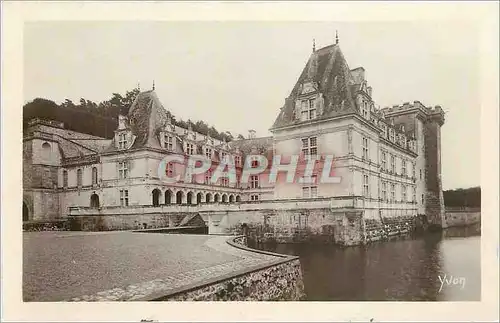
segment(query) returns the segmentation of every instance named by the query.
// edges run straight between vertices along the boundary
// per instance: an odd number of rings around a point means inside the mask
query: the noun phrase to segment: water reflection
[[[475,227],[456,228],[440,233],[434,233],[416,238],[377,243],[367,246],[344,248],[323,245],[285,244],[258,246],[258,248],[285,254],[291,254],[300,256],[306,294],[308,300],[377,301],[383,300],[398,301],[480,301],[480,225]],[[466,284],[457,284],[462,277]]]

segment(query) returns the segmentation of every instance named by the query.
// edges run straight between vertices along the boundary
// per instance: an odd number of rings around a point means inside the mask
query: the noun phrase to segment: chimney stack
[[[248,131],[248,138],[251,139],[255,138],[256,136],[256,131],[252,129]]]

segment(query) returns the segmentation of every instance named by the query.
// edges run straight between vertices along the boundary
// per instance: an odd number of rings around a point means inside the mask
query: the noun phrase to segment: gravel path
[[[244,251],[230,246],[225,242],[228,237],[200,235],[174,235],[155,233],[112,232],[24,232],[23,237],[23,301],[60,301],[71,300],[76,301],[131,300],[143,298],[149,294],[180,287],[212,278],[237,270],[275,260],[275,257]]]

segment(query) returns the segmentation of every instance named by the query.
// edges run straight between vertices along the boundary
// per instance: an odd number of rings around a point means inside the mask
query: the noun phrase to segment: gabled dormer
[[[315,82],[311,80],[307,80],[299,86],[299,91],[297,97],[295,101],[295,116],[296,120],[303,121],[313,120],[322,115],[324,106],[324,99],[322,94],[319,89],[319,85]]]
[[[219,157],[219,161],[224,161],[224,160],[227,156],[228,158],[231,156],[230,151],[230,147],[228,143],[227,143],[224,138],[222,142],[218,147]]]
[[[124,150],[129,149],[132,145],[135,138],[131,131],[128,119],[126,116],[120,115],[118,117],[118,127],[115,131],[115,135],[114,140],[116,149],[120,150]]]
[[[175,130],[175,126],[172,122],[170,115],[167,115],[166,121],[159,135],[160,135],[160,139],[161,147],[171,152],[176,151],[176,147],[178,139]]]
[[[183,150],[185,154],[189,155],[193,155],[197,154],[197,152],[196,133],[193,131],[191,123],[189,121],[188,125],[188,129],[185,130],[185,134],[183,140]]]
[[[209,136],[211,135],[207,134],[204,139],[201,146],[202,146],[203,155],[208,159],[211,160],[213,160],[215,150],[214,143],[214,139]]]

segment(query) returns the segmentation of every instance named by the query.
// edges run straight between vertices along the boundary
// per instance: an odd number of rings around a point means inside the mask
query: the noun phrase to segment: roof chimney
[[[254,139],[256,136],[256,131],[252,129],[248,131],[248,138],[250,139]]]

